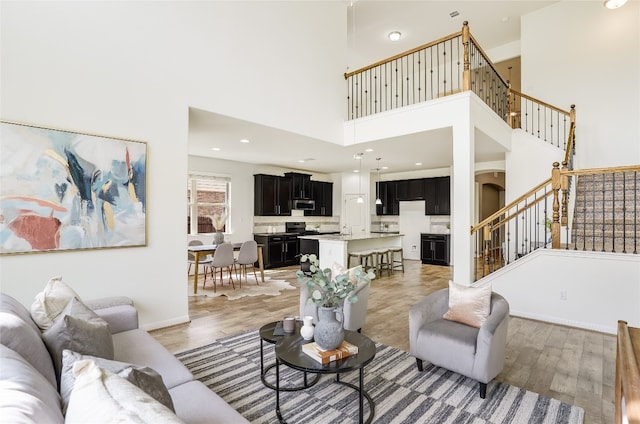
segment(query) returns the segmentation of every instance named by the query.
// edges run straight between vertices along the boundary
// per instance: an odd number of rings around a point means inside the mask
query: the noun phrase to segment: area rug
[[[264,282],[260,281],[257,285],[254,277],[248,278],[248,282],[243,279],[241,288],[238,281],[234,279],[235,285],[235,289],[229,284],[227,279],[224,280],[224,285],[220,285],[219,279],[214,293],[213,284],[209,276],[204,290],[200,283],[197,294],[193,294],[193,281],[189,281],[189,296],[201,296],[214,297],[225,296],[230,300],[236,300],[246,296],[277,296],[284,290],[294,290],[297,288],[284,280],[273,279],[267,275]]]
[[[424,423],[428,424],[457,423],[479,424],[484,423],[583,423],[584,409],[497,381],[491,382],[488,386],[486,399],[480,399],[477,382],[447,370],[426,364],[423,372],[418,372],[415,359],[406,352],[378,343],[375,359],[365,369],[365,387],[375,402],[374,423]],[[176,355],[195,376],[252,423],[278,423],[275,411],[275,392],[262,384],[260,377],[260,340],[257,329],[221,339],[211,344],[184,352]],[[353,389],[333,383],[334,375],[322,375],[317,384],[302,391],[280,393],[281,410],[288,423],[358,423],[358,394]],[[302,373],[281,366],[281,386],[295,386],[302,382]],[[264,342],[264,364],[274,364],[274,346]],[[357,385],[358,371],[341,375],[341,380]],[[275,383],[275,369],[267,373],[267,381]],[[365,420],[369,412],[368,405],[365,400]]]

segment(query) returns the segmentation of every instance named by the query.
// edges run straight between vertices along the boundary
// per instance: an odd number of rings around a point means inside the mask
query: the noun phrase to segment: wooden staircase
[[[580,175],[577,180],[575,204],[570,249],[579,250],[621,253],[638,253],[640,232],[640,173],[635,171]]]

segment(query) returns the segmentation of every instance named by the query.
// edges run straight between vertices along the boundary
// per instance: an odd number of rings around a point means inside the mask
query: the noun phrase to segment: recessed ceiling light
[[[507,16],[505,16],[501,18],[501,22],[505,23],[509,21],[509,17]]]
[[[419,166],[424,165],[420,162],[415,163],[416,166]]]
[[[216,151],[220,151],[221,149],[219,147],[215,147],[210,150]]]
[[[360,170],[356,169],[352,171],[355,173],[358,173],[359,171]]]
[[[249,140],[247,139],[241,139],[240,142],[243,143],[249,143]]]
[[[369,148],[364,151],[366,152],[373,152],[373,149],[371,148]]]
[[[604,6],[609,9],[616,9],[624,5],[625,4],[627,0],[605,0],[604,2]]]
[[[304,163],[306,161],[303,159],[301,159],[296,162],[300,163]]]
[[[393,31],[388,34],[388,38],[392,41],[398,41],[401,37],[401,33],[398,31]]]
[[[389,166],[382,166],[381,170],[382,169],[385,170],[390,168],[387,167]]]

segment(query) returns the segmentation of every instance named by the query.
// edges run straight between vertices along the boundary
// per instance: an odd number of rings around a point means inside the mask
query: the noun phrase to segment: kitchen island
[[[330,235],[307,235],[299,236],[299,239],[306,240],[317,240],[318,244],[320,265],[322,269],[327,268],[331,268],[334,262],[348,268],[348,254],[355,251],[370,250],[393,247],[402,247],[402,240],[403,234],[395,233],[360,233],[362,234],[344,235],[340,234]],[[302,251],[300,253],[307,253]]]

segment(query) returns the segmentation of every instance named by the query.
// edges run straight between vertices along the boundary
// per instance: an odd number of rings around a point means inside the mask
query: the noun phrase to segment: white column
[[[470,229],[473,224],[474,212],[474,151],[474,131],[469,114],[460,114],[459,119],[453,124],[453,174],[451,180],[452,193],[451,218],[451,239],[452,243],[451,252],[452,256],[455,260],[453,267],[453,281],[458,284],[469,285],[473,282],[474,266],[473,250],[471,243]]]

